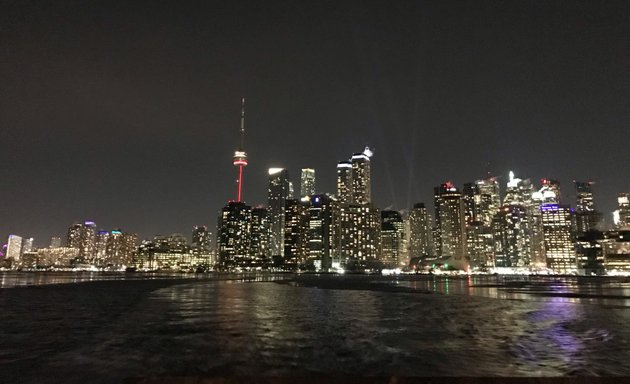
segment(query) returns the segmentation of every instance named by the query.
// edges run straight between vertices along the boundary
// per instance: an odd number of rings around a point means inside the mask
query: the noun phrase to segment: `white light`
[[[363,154],[369,158],[373,156],[373,151],[367,146],[366,146],[363,152]]]
[[[613,210],[613,221],[615,225],[618,225],[620,220],[620,214],[619,210],[615,210],[614,212]]]
[[[278,173],[284,170],[284,168],[269,168],[268,173],[269,175],[273,175]]]

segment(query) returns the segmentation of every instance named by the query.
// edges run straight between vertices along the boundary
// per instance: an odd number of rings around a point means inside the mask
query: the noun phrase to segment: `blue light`
[[[559,205],[557,204],[544,204],[540,206],[541,211],[556,211],[559,209]]]

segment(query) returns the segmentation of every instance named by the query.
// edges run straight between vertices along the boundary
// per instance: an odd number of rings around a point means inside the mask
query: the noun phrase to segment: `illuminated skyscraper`
[[[531,236],[530,216],[526,208],[523,204],[513,204],[511,205],[504,205],[494,217],[492,226],[494,242],[495,258],[495,267],[503,268],[530,267],[531,250],[530,248]]]
[[[435,196],[435,212],[436,218],[438,255],[443,258],[446,257],[450,258],[449,264],[461,269],[465,269],[469,266],[466,257],[466,234],[464,205],[462,195],[452,183],[448,182],[434,188]]]
[[[310,168],[305,168],[301,170],[301,173],[300,196],[303,197],[307,196],[311,196],[315,194],[315,170]]]
[[[409,235],[409,257],[412,258],[419,257],[422,262],[433,256],[431,233],[431,219],[424,203],[416,203],[410,213],[409,218],[410,237]]]
[[[266,258],[270,256],[269,246],[270,236],[269,216],[267,208],[257,207],[252,209],[252,218],[250,232],[250,253],[256,262],[258,264],[262,264]]]
[[[561,197],[560,184],[557,180],[549,179],[542,179],[541,182],[542,186],[540,191],[545,195],[545,204],[561,204]],[[550,194],[546,194],[545,191],[549,191],[553,193],[553,199]],[[549,196],[549,198],[546,197]]]
[[[5,257],[13,259],[14,264],[19,262],[23,253],[22,249],[23,241],[23,237],[16,235],[9,235],[7,245],[7,249]]]
[[[476,221],[482,222],[484,226],[491,227],[493,217],[498,211],[501,204],[499,184],[496,177],[492,177],[490,178],[476,181],[476,185],[478,193],[475,197]]]
[[[249,265],[251,261],[250,251],[251,241],[250,235],[251,231],[252,212],[251,207],[241,202],[229,202],[222,210],[219,218],[217,240],[218,244],[219,268],[226,270]]]
[[[270,248],[271,256],[283,256],[284,252],[285,209],[286,201],[289,196],[289,181],[288,170],[281,168],[270,168],[268,173],[269,175],[268,198],[268,209],[270,229],[271,234],[270,241]]]
[[[51,238],[50,246],[48,247],[53,248],[57,248],[61,247],[62,243],[61,237],[60,237],[55,236]]]
[[[286,200],[284,251],[285,263],[293,269],[297,269],[300,265],[304,265],[308,257],[308,240],[309,218],[309,205],[310,197],[303,197],[303,200],[292,199]]]
[[[107,243],[105,265],[111,266],[116,268],[120,268],[130,266],[133,264],[133,256],[136,248],[137,238],[136,234],[123,233],[120,229],[113,229],[110,233]]]
[[[352,169],[351,183],[352,187],[352,202],[356,204],[367,204],[371,203],[371,180],[370,159],[373,153],[367,146],[364,151],[365,152],[354,154],[351,159]]]
[[[586,182],[574,181],[576,192],[576,200],[577,200],[575,216],[576,228],[576,236],[581,236],[587,232],[596,228],[601,218],[601,214],[595,210],[594,201],[593,202],[592,182]]]
[[[68,231],[68,235],[67,239],[68,247],[79,249],[79,258],[84,262],[92,262],[96,257],[96,224],[91,221],[86,221],[83,223],[75,224],[70,227]]]
[[[630,230],[630,193],[622,193],[618,195],[618,209],[613,213],[614,223],[617,228],[623,230]]]
[[[98,231],[96,235],[95,245],[96,251],[95,265],[106,265],[107,253],[107,244],[109,240],[110,235],[110,231]]]
[[[338,209],[337,202],[328,196],[319,194],[311,196],[308,208],[308,232],[307,236],[308,244],[308,257],[306,263],[308,269],[313,269],[327,271],[332,267],[333,259],[335,255],[334,239],[336,238],[334,221],[335,219],[335,213]]]
[[[352,163],[345,161],[337,164],[337,191],[336,196],[338,201],[343,204],[352,203]]]
[[[576,270],[577,264],[575,248],[572,242],[572,212],[569,206],[554,204],[543,204],[540,208],[542,215],[542,224],[547,265],[551,269],[557,273],[570,273]]]
[[[211,247],[211,234],[208,230],[206,226],[194,226],[192,232],[192,244],[194,248],[198,250],[209,251]]]
[[[398,267],[400,263],[407,264],[407,261],[402,259],[405,247],[405,239],[404,222],[402,216],[398,211],[388,210],[383,210],[381,213],[381,243],[380,260],[386,265],[390,267]]]

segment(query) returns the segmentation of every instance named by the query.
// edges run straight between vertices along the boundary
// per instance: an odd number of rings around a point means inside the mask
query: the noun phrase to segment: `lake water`
[[[216,275],[196,280],[168,279],[141,280],[135,275],[119,274],[115,280],[97,274],[83,279],[89,282],[0,289],[0,382],[121,382],[143,377],[308,376],[312,375],[409,376],[630,376],[630,283],[624,279],[592,278],[463,277],[411,276],[400,277],[287,275]],[[56,277],[49,282],[72,281]],[[20,280],[19,275],[12,275],[13,282]],[[40,284],[47,280],[40,276]]]

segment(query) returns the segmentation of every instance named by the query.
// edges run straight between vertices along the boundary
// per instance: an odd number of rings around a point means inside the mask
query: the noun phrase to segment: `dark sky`
[[[379,207],[402,209],[419,200],[432,204],[432,187],[448,179],[459,185],[482,177],[489,171],[502,177],[502,189],[510,169],[522,178],[559,178],[566,202],[574,203],[572,179],[595,180],[596,205],[610,216],[618,192],[630,191],[630,1],[443,1],[251,1],[14,1],[0,1],[0,237],[13,233],[35,237],[37,245],[47,246],[51,235],[64,235],[70,223],[91,218],[103,229],[120,228],[146,237],[180,231],[188,235],[193,224],[208,224],[214,231],[218,209],[235,195],[236,171],[230,161],[238,140],[240,96],[248,97],[246,147],[250,161],[245,174],[245,200],[253,205],[266,202],[266,168],[286,166],[297,185],[300,167],[315,167],[319,191],[334,192],[335,164],[368,145],[376,149],[372,164],[374,200]]]

